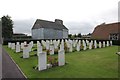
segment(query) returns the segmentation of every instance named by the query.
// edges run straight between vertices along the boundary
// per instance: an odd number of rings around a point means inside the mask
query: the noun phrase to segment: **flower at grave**
[[[53,67],[58,65],[58,58],[52,57],[53,56],[48,56],[48,63],[50,63]]]
[[[58,49],[55,49],[54,52],[54,54],[58,54]]]
[[[101,44],[101,49],[103,46],[103,44]]]
[[[47,55],[50,55],[50,50],[46,50]]]
[[[28,45],[24,45],[24,47],[28,47]]]
[[[67,43],[65,41],[64,46],[65,52],[68,52],[69,48],[67,47]]]
[[[83,49],[83,45],[81,45],[80,48]]]
[[[96,48],[94,47],[96,46],[92,45],[92,49]]]

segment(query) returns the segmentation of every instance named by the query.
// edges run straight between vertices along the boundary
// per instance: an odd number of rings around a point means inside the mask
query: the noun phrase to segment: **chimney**
[[[55,19],[55,23],[63,25],[63,21],[59,19]]]

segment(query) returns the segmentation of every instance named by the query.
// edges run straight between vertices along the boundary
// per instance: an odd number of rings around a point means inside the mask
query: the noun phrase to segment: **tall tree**
[[[2,36],[4,39],[8,39],[12,38],[13,32],[13,21],[12,21],[10,16],[6,15],[8,16],[4,16],[0,19],[2,19]]]
[[[80,37],[81,39],[82,36],[80,32],[78,35],[78,37]]]
[[[72,36],[72,34],[68,34],[68,38],[71,38]]]

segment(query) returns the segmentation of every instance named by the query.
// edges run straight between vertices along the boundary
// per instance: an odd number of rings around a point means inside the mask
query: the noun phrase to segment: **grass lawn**
[[[56,67],[52,68],[42,71],[39,71],[32,68],[37,65],[37,56],[33,56],[28,59],[19,58],[22,56],[22,52],[20,53],[16,53],[12,50],[6,46],[4,46],[5,49],[9,54],[15,61],[19,66],[24,73],[28,78],[117,78],[118,76],[118,57],[115,53],[118,51],[118,47],[116,46],[109,47],[98,49],[89,50],[77,52],[68,53],[67,52],[65,56],[67,64],[64,66],[60,67]],[[35,52],[30,53],[32,54]],[[54,55],[57,56],[57,55],[58,54]]]

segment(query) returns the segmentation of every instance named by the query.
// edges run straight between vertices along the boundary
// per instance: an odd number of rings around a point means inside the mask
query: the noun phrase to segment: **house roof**
[[[43,20],[39,19],[38,18],[32,28],[33,29],[45,28],[54,29],[59,29],[57,30],[66,29],[68,30],[64,25],[60,24],[50,21]]]
[[[106,40],[107,39],[108,41],[109,37],[109,34],[114,33],[119,33],[119,31],[118,31],[120,27],[120,22],[116,22],[116,23],[105,24],[105,23],[97,26],[97,28],[96,26],[92,34],[91,38],[94,39],[105,39]]]

